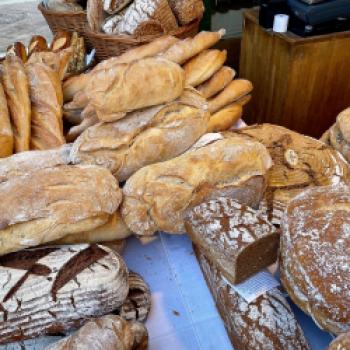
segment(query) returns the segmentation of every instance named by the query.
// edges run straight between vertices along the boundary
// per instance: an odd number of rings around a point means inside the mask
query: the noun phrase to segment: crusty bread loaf
[[[222,37],[225,33],[225,29],[222,29],[217,32],[209,32],[203,31],[197,34],[195,37],[182,40],[176,43],[161,55],[163,58],[179,64],[183,64],[184,63],[201,52],[211,47],[217,43]]]
[[[203,0],[169,0],[170,5],[178,20],[181,25],[185,25],[197,19],[202,17],[204,11],[204,7]]]
[[[97,164],[102,165],[109,169],[120,182],[129,178],[134,172],[147,165],[167,160],[180,155],[190,147],[206,132],[209,115],[206,110],[207,106],[206,102],[194,90],[188,90],[184,98],[188,98],[186,102],[178,101],[133,112],[122,119],[112,123],[100,123],[88,129],[74,142],[71,154],[72,162],[76,164]],[[198,108],[195,104],[197,101]]]
[[[333,340],[327,350],[346,350],[350,349],[350,335],[349,333],[345,333],[340,335],[334,340]]]
[[[75,349],[94,350],[146,350],[148,347],[148,335],[146,327],[142,324],[138,322],[129,322],[118,316],[112,315],[108,315],[98,319],[92,320],[86,324],[76,333],[46,348],[46,350],[77,350]]]
[[[280,126],[268,124],[262,124],[249,127],[235,131],[234,134],[245,135],[249,138],[261,142],[269,151],[274,163],[268,174],[267,181],[267,190],[263,206],[266,206],[269,215],[269,219],[278,225],[287,204],[293,197],[301,192],[308,187],[319,186],[325,186],[349,181],[350,171],[349,166],[340,154],[316,139],[302,135]]]
[[[0,208],[0,255],[57,240],[67,235],[91,230],[106,223],[110,215],[117,210],[122,198],[121,192],[115,179],[107,169],[94,166],[78,166],[62,165],[51,168],[45,168],[34,171],[24,172],[1,183],[0,188],[1,199]]]
[[[135,61],[128,64],[120,64],[104,70],[100,70],[94,75],[94,79],[88,83],[84,90],[90,104],[95,110],[100,121],[111,121],[119,119],[125,116],[126,112],[138,109],[172,101],[180,96],[183,91],[185,78],[183,70],[175,63],[159,58],[147,58]]]
[[[103,4],[102,0],[87,0],[87,19],[90,29],[94,32],[100,32],[103,21],[105,17],[104,11]]]
[[[350,143],[350,107],[340,113],[337,117],[336,123],[342,135],[346,142]]]
[[[104,0],[100,1],[103,6],[104,11],[108,13],[109,14],[113,14],[117,13],[130,4],[132,0]]]
[[[72,234],[70,234],[52,243],[56,245],[59,244],[65,244],[88,243],[94,243],[111,242],[124,239],[130,236],[131,232],[125,224],[122,219],[119,211],[116,211],[115,213],[109,216],[108,220],[105,224],[94,229],[89,231]]]
[[[336,123],[329,129],[328,138],[329,144],[336,150],[341,153],[348,162],[350,161],[350,143],[349,143],[345,140],[343,135],[338,125],[338,123]]]
[[[28,58],[27,50],[25,46],[22,42],[15,42],[7,48],[6,56],[16,56],[20,58],[21,58],[22,62],[25,63],[27,62]]]
[[[18,57],[14,56],[10,56],[5,59],[2,65],[2,78],[4,90],[6,95],[12,123],[12,125],[14,132],[14,148],[15,152],[20,152],[29,150],[30,146],[31,116],[31,105],[30,101],[28,81],[22,60]]]
[[[81,123],[70,128],[66,135],[66,138],[67,142],[74,142],[84,131],[93,126],[97,124],[99,121],[94,111],[91,111],[91,113],[87,113],[87,109],[80,113],[81,119]]]
[[[64,102],[68,102],[72,100],[77,92],[82,91],[85,87],[86,86],[89,75],[87,74],[82,73],[82,74],[70,77],[63,82],[63,90]]]
[[[234,103],[220,110],[211,116],[208,125],[208,132],[213,132],[224,131],[229,129],[236,124],[241,117],[242,117],[243,109],[241,105],[237,103]]]
[[[189,150],[176,158],[160,163],[150,165],[141,169],[128,179],[123,189],[124,199],[122,206],[122,216],[129,229],[139,236],[150,235],[159,230],[163,230],[170,233],[184,233],[184,216],[187,209],[198,204],[204,200],[219,196],[230,196],[244,200],[248,204],[253,197],[255,202],[260,200],[261,193],[264,189],[264,175],[272,164],[267,151],[262,145],[256,142],[245,141],[240,137],[226,139],[219,134],[206,134]]]
[[[206,258],[204,254],[195,248],[198,260],[217,307],[223,320],[229,336],[233,345],[235,350],[311,350],[302,329],[281,290],[277,287],[261,295],[255,300],[249,303],[235,291],[217,266]]]
[[[6,96],[5,95],[1,81],[0,82],[0,158],[10,156],[13,152],[13,142],[14,142],[12,129],[10,120],[10,116],[7,104]]]
[[[0,275],[2,281],[8,281],[0,285],[0,301],[2,306],[0,312],[0,345],[32,338],[47,334],[57,334],[82,325],[93,317],[98,317],[111,312],[122,305],[128,294],[128,271],[122,258],[107,247],[96,245],[77,245],[54,247],[40,247],[10,254],[0,257]]]
[[[207,81],[200,85],[195,88],[207,99],[212,97],[224,89],[234,78],[236,73],[232,68],[225,66],[224,66],[217,72]]]
[[[31,149],[38,150],[54,149],[64,144],[65,140],[63,134],[63,124],[62,115],[63,97],[60,79],[58,73],[53,70],[49,67],[41,63],[28,64],[26,67],[30,90],[31,106]]]
[[[226,106],[249,94],[253,89],[252,83],[250,81],[243,79],[234,79],[230,84],[226,86],[224,90],[214,97],[208,101],[209,103],[209,109],[211,113],[214,113]]]
[[[185,220],[186,231],[189,235],[192,241],[198,246],[208,259],[212,261],[217,265],[221,272],[228,280],[231,284],[238,284],[260,271],[276,262],[279,244],[279,233],[275,227],[269,222],[263,218],[259,212],[230,198],[218,198],[198,205],[190,211]]]
[[[350,244],[349,230],[350,224],[350,187],[339,185],[313,188],[305,191],[290,201],[283,218],[282,224],[281,251],[281,279],[290,296],[294,302],[313,318],[320,327],[332,333],[337,334],[350,331],[350,316],[349,312],[350,296],[349,292],[350,274],[350,258],[349,254]]]
[[[224,50],[223,51],[211,49],[209,50],[205,50],[185,64],[183,67],[185,71],[186,79],[186,84],[195,87],[199,85],[211,77],[222,67],[226,60],[228,51]]]

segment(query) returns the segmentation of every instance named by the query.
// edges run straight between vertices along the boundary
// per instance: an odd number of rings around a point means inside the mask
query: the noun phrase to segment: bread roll
[[[336,123],[342,135],[346,142],[350,143],[350,107],[343,111],[337,116],[337,120]]]
[[[71,234],[68,235],[51,244],[66,244],[89,243],[94,243],[111,242],[124,239],[131,235],[131,231],[127,227],[123,221],[119,212],[118,211],[109,216],[108,220],[105,224],[94,229],[89,231]]]
[[[147,166],[141,169],[128,179],[123,189],[124,199],[122,206],[122,217],[129,228],[138,236],[151,235],[155,232],[161,230],[171,233],[183,233],[185,229],[183,220],[186,210],[205,200],[220,196],[232,196],[252,205],[262,197],[260,195],[264,188],[264,176],[266,172],[272,165],[270,156],[265,148],[257,142],[245,141],[240,137],[225,139],[219,134],[205,134],[188,152],[168,161]]]
[[[7,98],[8,107],[10,112],[11,119],[14,132],[14,150],[16,153],[29,150],[30,146],[31,118],[31,105],[30,101],[28,81],[23,63],[19,57],[12,56],[5,59],[2,65],[2,78],[4,90]]]
[[[269,151],[274,163],[268,174],[267,181],[267,191],[265,196],[265,200],[262,206],[267,210],[270,220],[279,225],[283,213],[289,201],[308,187],[323,186],[348,182],[350,173],[349,166],[340,154],[320,141],[300,134],[280,126],[268,124],[261,124],[234,131],[233,134],[237,135],[246,135],[249,140],[253,139],[263,144]]]
[[[93,166],[76,166],[62,165],[51,168],[47,168],[26,172],[0,183],[0,192],[2,200],[0,204],[0,255],[57,240],[69,234],[84,232],[91,230],[106,223],[110,215],[117,210],[122,199],[122,195],[117,182],[107,169]]]
[[[209,100],[209,109],[211,113],[215,113],[222,108],[236,101],[246,95],[250,93],[253,89],[252,83],[250,81],[242,79],[236,79],[231,82],[223,91],[213,98]]]
[[[201,18],[204,12],[204,5],[202,0],[169,0],[170,5],[178,20],[181,25],[185,25],[197,19]]]
[[[209,121],[208,128],[208,132],[213,132],[224,131],[229,129],[235,125],[242,116],[243,110],[241,105],[237,103],[234,103],[220,110],[211,116]]]
[[[290,201],[283,218],[282,225],[283,232],[281,238],[281,264],[280,269],[282,282],[294,302],[314,319],[318,326],[331,333],[338,334],[350,331],[350,316],[349,311],[350,297],[349,293],[350,273],[350,258],[349,254],[350,244],[349,230],[350,224],[350,188],[346,186],[333,186],[312,188],[305,191]]]
[[[282,292],[279,288],[274,288],[258,297],[257,299],[249,303],[237,293],[223,275],[219,268],[213,263],[207,259],[203,253],[196,249],[197,257],[202,270],[219,312],[223,320],[234,349],[241,350],[310,350],[310,347],[306,339],[302,329]]]
[[[100,123],[88,129],[75,141],[71,154],[72,162],[76,164],[98,164],[107,167],[119,181],[126,181],[134,172],[147,165],[167,160],[179,155],[190,147],[206,132],[209,115],[206,111],[206,104],[198,97],[198,93],[191,92],[196,95],[192,99],[199,99],[199,103],[203,103],[202,107],[195,107],[193,101],[181,102],[173,102],[166,105],[161,105],[130,113],[124,118],[112,123]]]
[[[113,121],[124,117],[127,112],[172,101],[180,96],[183,91],[185,78],[183,70],[178,65],[166,60],[159,58],[146,58],[140,60],[134,61],[128,64],[121,64],[105,70],[101,70],[94,74],[94,81],[89,81],[84,90],[90,104],[95,110],[100,121]]]
[[[82,325],[94,317],[98,317],[111,312],[122,305],[128,294],[128,271],[122,258],[107,247],[96,245],[88,245],[78,245],[54,247],[40,247],[10,254],[0,258],[0,275],[2,281],[8,281],[0,286],[1,315],[0,330],[0,344],[4,344],[38,337],[44,335],[64,332]]]
[[[54,71],[49,67],[40,63],[26,65],[26,69],[29,82],[32,109],[31,130],[31,149],[38,150],[44,150],[57,148],[65,143],[63,132],[62,108],[63,104],[63,97],[60,79],[58,73]]]
[[[350,349],[350,335],[349,333],[345,333],[340,335],[334,340],[333,340],[327,350],[346,350]]]
[[[181,65],[187,61],[201,52],[211,47],[217,43],[225,34],[225,30],[223,28],[217,32],[207,32],[203,31],[197,34],[195,37],[182,40],[172,46],[160,56],[163,58],[171,61]]]
[[[219,198],[203,203],[192,209],[187,216],[185,222],[186,231],[189,235],[191,239],[211,261],[215,263],[231,284],[238,284],[260,271],[276,262],[279,244],[279,233],[275,227],[269,222],[263,218],[259,212],[230,198]]]
[[[234,78],[236,73],[232,68],[225,66],[224,66],[217,72],[208,80],[195,88],[207,99],[212,97],[224,89]]]
[[[146,350],[148,347],[148,335],[147,330],[143,324],[136,322],[128,322],[118,316],[112,315],[108,315],[98,319],[92,320],[86,324],[76,333],[46,348],[46,350],[74,350],[78,349],[91,350],[114,350],[118,349],[123,350]]]
[[[10,120],[10,116],[7,104],[6,96],[5,95],[1,81],[0,82],[0,158],[10,156],[13,152],[13,142],[14,142],[12,129]]]
[[[186,77],[186,84],[196,87],[208,79],[212,76],[222,67],[226,60],[227,56],[227,50],[219,51],[221,50],[205,50],[185,64],[183,68],[184,68]]]

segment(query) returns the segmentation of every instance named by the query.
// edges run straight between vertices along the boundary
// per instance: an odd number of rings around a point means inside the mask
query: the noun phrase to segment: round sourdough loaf
[[[294,302],[310,315],[320,327],[330,332],[337,334],[350,331],[350,224],[350,186],[329,186],[310,189],[295,197],[289,204],[282,220],[281,253],[281,280]]]
[[[346,350],[350,349],[350,333],[344,333],[339,336],[333,341],[331,343],[328,349],[329,350]]]
[[[261,142],[269,151],[274,163],[267,175],[267,189],[264,201],[262,205],[269,213],[269,218],[274,224],[279,224],[284,210],[289,201],[308,187],[333,185],[345,182],[349,179],[350,171],[349,165],[341,155],[332,148],[320,141],[295,132],[280,126],[269,124],[261,124],[242,129],[235,132]]]

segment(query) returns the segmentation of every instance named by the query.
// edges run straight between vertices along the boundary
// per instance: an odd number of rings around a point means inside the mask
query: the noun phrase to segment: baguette
[[[2,200],[0,204],[0,255],[57,240],[67,235],[91,230],[106,223],[111,215],[117,210],[122,199],[121,192],[116,181],[107,169],[93,166],[78,166],[63,165],[50,168],[46,168],[26,172],[0,183],[0,192]]]
[[[183,67],[185,71],[186,79],[186,84],[196,87],[214,75],[223,65],[226,60],[227,56],[227,52],[225,49],[224,51],[216,50],[210,49],[212,50],[205,50],[185,64]]]
[[[26,48],[22,42],[16,42],[7,48],[7,54],[6,52],[7,57],[9,55],[16,56],[20,58],[21,58],[22,62],[25,63],[27,62],[28,58],[27,52]]]
[[[28,81],[23,63],[19,57],[12,56],[6,58],[2,65],[3,69],[3,75],[2,75],[4,90],[6,95],[12,123],[12,125],[14,132],[14,150],[16,153],[29,150],[30,146],[31,118],[31,106],[29,94],[29,88]]]
[[[43,36],[39,35],[36,35],[31,38],[31,39],[28,46],[28,57],[29,57],[35,52],[42,52],[47,51],[49,50],[48,45],[46,40]]]
[[[194,37],[183,40],[176,43],[161,55],[161,57],[181,65],[183,64],[191,58],[197,55],[201,52],[211,47],[217,43],[225,34],[225,30],[223,28],[217,32],[207,32],[203,31],[199,33]]]
[[[49,67],[40,63],[26,65],[26,69],[29,82],[32,108],[31,135],[31,149],[38,150],[54,149],[64,144],[65,140],[63,136],[63,129],[62,112],[63,98],[61,84],[58,74]]]
[[[60,51],[61,50],[69,48],[71,43],[71,35],[69,32],[59,31],[55,34],[50,46],[51,51],[56,52]]]
[[[8,109],[6,97],[3,88],[1,81],[0,82],[0,158],[10,156],[13,152],[13,143],[14,143],[12,127],[11,126],[9,110]]]
[[[235,101],[235,103],[236,103],[242,106],[242,107],[246,105],[248,103],[249,103],[252,97],[252,95],[250,94],[248,95],[246,95],[242,97]]]
[[[83,91],[87,84],[89,78],[89,74],[83,74],[85,73],[74,76],[72,76],[67,79],[63,82],[63,90],[64,102],[67,102],[72,101],[76,93]]]
[[[217,72],[207,81],[196,87],[196,88],[204,97],[208,99],[212,97],[224,89],[234,78],[236,73],[232,68],[226,66],[224,67],[223,67]]]
[[[147,165],[170,159],[179,155],[184,152],[190,147],[206,132],[209,115],[206,110],[207,106],[206,101],[194,91],[185,89],[186,93],[178,101],[141,110],[130,113],[124,118],[115,122],[105,123],[100,123],[86,130],[74,143],[71,154],[72,162],[76,164],[98,164],[107,167],[120,182],[129,178],[134,172]]]
[[[229,129],[237,123],[242,116],[243,110],[241,105],[237,103],[233,103],[217,112],[211,116],[208,125],[208,132],[213,132],[224,131]]]
[[[211,113],[214,113],[226,106],[249,94],[253,89],[252,83],[250,81],[242,79],[236,79],[231,82],[223,91],[216,96],[209,100],[209,109]]]
[[[228,196],[239,199],[245,204],[255,207],[259,202],[265,187],[264,175],[273,163],[267,151],[260,143],[248,141],[241,137],[225,139],[221,134],[206,134],[189,150],[181,155],[168,161],[147,166],[141,169],[128,179],[123,189],[124,197],[121,211],[123,219],[132,232],[140,236],[151,236],[157,231],[164,231],[177,234],[185,232],[184,217],[188,209],[206,200],[220,196]]]
[[[70,129],[66,135],[66,138],[67,142],[74,142],[83,132],[99,122],[99,121],[95,113],[93,113],[82,118],[80,124],[72,127]]]

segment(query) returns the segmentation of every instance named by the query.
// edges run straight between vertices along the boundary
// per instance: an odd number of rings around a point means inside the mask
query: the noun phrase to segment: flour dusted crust
[[[275,288],[258,297],[255,301],[248,303],[235,291],[223,276],[219,268],[208,260],[203,253],[196,249],[196,253],[202,270],[227,330],[234,348],[238,350],[311,350],[301,328],[296,319],[288,303],[279,288]]]
[[[269,151],[274,163],[268,174],[268,186],[263,206],[269,211],[269,217],[274,223],[279,224],[284,210],[289,201],[295,196],[308,187],[332,185],[347,182],[349,178],[349,166],[342,156],[332,148],[317,140],[300,134],[280,126],[269,124],[264,124],[260,125],[256,125],[235,131],[234,134],[246,135],[248,138],[261,142]]]
[[[230,198],[222,198],[222,197],[200,204],[191,210],[185,220],[186,231],[194,243],[199,246],[209,259],[215,262],[227,279],[234,284],[238,284],[263,269],[276,262],[279,243],[279,233],[275,227],[261,216],[257,211]]]
[[[146,327],[142,324],[138,322],[128,322],[120,317],[112,315],[108,315],[98,319],[91,321],[86,324],[76,333],[48,347],[46,350],[74,350],[79,348],[83,348],[87,350],[95,350],[99,349],[108,350],[114,350],[118,349],[123,350],[146,350],[148,347],[148,335]]]
[[[122,215],[125,222],[134,233],[141,236],[146,235],[151,235],[159,229],[171,233],[183,233],[185,229],[183,219],[187,209],[198,204],[203,201],[220,196],[232,196],[252,203],[260,200],[260,195],[264,188],[264,175],[271,165],[271,159],[266,150],[262,145],[256,142],[246,141],[241,136],[225,139],[221,134],[206,134],[189,150],[176,158],[142,168],[128,179],[123,189],[124,197],[122,208]]]
[[[70,234],[91,230],[106,223],[109,216],[117,210],[122,199],[122,195],[117,182],[110,172],[106,169],[94,166],[80,166],[62,165],[57,167],[41,169],[16,176],[0,183],[0,193],[2,199],[0,203],[0,254],[4,254],[18,250],[56,240]]]
[[[340,335],[334,340],[333,340],[327,350],[349,350],[350,348],[350,335],[349,333],[345,333]]]
[[[121,257],[107,247],[96,245],[74,245],[70,246],[42,247],[14,253],[0,257],[0,277],[3,282],[0,286],[0,344],[23,340],[41,335],[63,332],[83,324],[91,317],[95,317],[112,312],[122,304],[128,293],[128,272],[126,266]]]
[[[350,331],[350,315],[349,311],[350,299],[349,285],[350,281],[350,260],[349,256],[350,242],[349,236],[350,228],[350,187],[340,185],[338,186],[319,187],[307,190],[296,197],[289,203],[282,222],[283,233],[281,239],[281,279],[292,299],[298,305],[313,318],[320,327],[335,334]]]
[[[190,90],[183,96],[182,100],[140,110],[130,113],[124,118],[115,122],[101,123],[89,128],[74,142],[71,154],[72,163],[95,164],[108,168],[119,181],[125,181],[135,172],[144,166],[174,158],[188,149],[206,132],[209,115],[206,102],[195,91]]]

